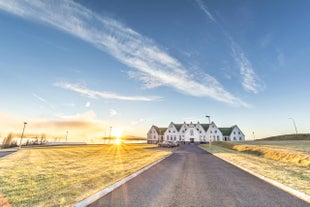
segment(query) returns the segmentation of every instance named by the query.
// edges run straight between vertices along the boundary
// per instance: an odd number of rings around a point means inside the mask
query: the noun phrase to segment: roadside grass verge
[[[172,152],[156,150],[155,145],[137,144],[139,145],[92,145],[64,147],[54,147],[23,149],[9,156],[0,159],[0,191],[13,206],[70,206],[78,201],[82,200],[125,177],[158,160]]]
[[[290,187],[306,194],[310,195],[310,172],[309,167],[303,166],[298,163],[292,162],[280,161],[263,155],[264,152],[258,150],[254,151],[249,150],[248,146],[243,148],[239,148],[240,151],[234,149],[230,143],[223,142],[219,143],[213,143],[211,150],[208,145],[201,145],[202,148],[214,154],[223,159],[250,170],[254,172],[279,182]],[[282,147],[291,152],[292,154],[294,148],[291,142],[287,144],[282,143]],[[274,142],[268,150],[272,151],[276,148],[281,148],[281,146],[277,146]],[[249,144],[249,142],[242,142],[247,144],[244,145],[256,145],[257,148],[260,148],[259,144],[255,143]],[[263,144],[264,149],[265,151],[268,147]],[[241,145],[243,144],[238,142],[236,145]],[[310,144],[309,140],[306,144]],[[301,152],[298,151],[297,154]],[[300,149],[301,151],[304,149]]]
[[[222,142],[214,143],[219,146],[238,151],[244,152],[271,159],[276,160],[283,162],[287,162],[299,166],[310,167],[310,141],[258,141],[254,142],[253,141],[249,142]]]

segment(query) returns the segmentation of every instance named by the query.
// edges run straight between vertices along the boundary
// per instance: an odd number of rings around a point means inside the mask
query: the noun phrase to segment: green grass
[[[208,145],[202,145],[203,148],[225,160],[229,161],[254,172],[277,181],[307,194],[310,195],[310,171],[307,162],[299,161],[302,159],[309,160],[310,156],[310,141],[259,141],[255,142],[223,142],[213,143],[211,150]],[[285,154],[287,159],[278,159]],[[305,158],[300,158],[301,154]],[[305,166],[302,165],[306,162]]]
[[[12,206],[69,206],[91,195],[163,157],[171,152],[157,150],[154,145],[138,144],[140,145],[106,145],[59,147],[51,147],[31,149],[23,149],[9,156],[0,159],[0,193],[2,193]]]

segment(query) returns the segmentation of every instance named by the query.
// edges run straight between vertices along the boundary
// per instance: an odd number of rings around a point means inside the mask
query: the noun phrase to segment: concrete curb
[[[231,164],[247,172],[270,184],[282,190],[287,192],[304,201],[308,203],[310,203],[310,196],[297,190],[287,186],[283,184],[271,179],[254,172],[236,164],[230,161],[224,159],[208,151],[208,152],[222,160]]]
[[[83,207],[87,206],[104,196],[111,192],[115,189],[119,187],[125,183],[149,169],[160,162],[172,155],[174,153],[170,153],[172,154],[168,155],[161,159],[157,161],[156,161],[149,165],[130,175],[115,183],[110,186],[109,186],[93,195],[73,205],[72,207]]]

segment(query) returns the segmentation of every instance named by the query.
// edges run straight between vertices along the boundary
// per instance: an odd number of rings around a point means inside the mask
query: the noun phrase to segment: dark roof
[[[158,134],[159,135],[163,135],[164,133],[167,129],[168,128],[160,128],[156,126],[154,126]]]
[[[210,125],[211,124],[200,124],[203,128],[206,132],[207,131]]]
[[[230,136],[230,133],[231,135],[233,128],[236,126],[231,126],[233,127],[220,128],[218,129],[222,132],[223,136]]]
[[[180,132],[180,130],[183,125],[184,124],[174,124],[174,125],[178,132],[179,130]]]

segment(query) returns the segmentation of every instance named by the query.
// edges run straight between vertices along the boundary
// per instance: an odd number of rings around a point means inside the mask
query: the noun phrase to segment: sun
[[[120,138],[116,138],[115,143],[115,144],[120,145],[121,143],[121,139]]]
[[[123,130],[122,128],[113,128],[111,133],[113,137],[116,137],[115,144],[119,145],[120,143],[121,145],[121,137]]]

